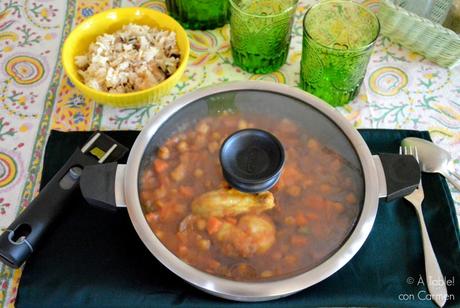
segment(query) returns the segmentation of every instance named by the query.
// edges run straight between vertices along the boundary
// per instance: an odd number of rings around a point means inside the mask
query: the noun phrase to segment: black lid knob
[[[256,193],[268,190],[274,186],[279,179],[285,159],[284,149],[282,145],[276,137],[265,131],[257,129],[245,129],[236,132],[228,137],[224,142],[220,151],[220,159],[224,177],[232,187],[244,192]]]

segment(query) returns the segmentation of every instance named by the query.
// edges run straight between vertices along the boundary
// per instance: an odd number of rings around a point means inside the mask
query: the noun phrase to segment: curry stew
[[[226,114],[219,117],[209,117],[202,119],[192,127],[172,136],[159,148],[146,169],[142,171],[140,179],[140,199],[146,219],[156,235],[166,247],[181,259],[196,268],[212,274],[235,280],[252,281],[279,279],[301,273],[318,265],[336,251],[351,232],[360,212],[363,189],[361,174],[331,148],[323,145],[297,124],[286,119],[276,121],[258,116]],[[242,193],[228,186],[223,177],[219,160],[220,147],[225,138],[236,131],[250,127],[255,127],[271,132],[282,142],[286,153],[286,162],[279,182],[269,191],[257,194]]]

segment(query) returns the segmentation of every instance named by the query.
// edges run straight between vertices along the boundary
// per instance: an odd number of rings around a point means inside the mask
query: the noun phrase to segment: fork
[[[408,201],[414,206],[419,220],[422,237],[424,256],[425,263],[426,281],[428,289],[431,295],[431,299],[440,307],[443,307],[447,298],[447,288],[441,270],[430,241],[423,215],[422,208],[422,203],[424,199],[424,193],[421,179],[417,188],[410,194],[404,197]],[[400,147],[400,154],[411,155],[415,156],[417,162],[419,161],[416,147]]]

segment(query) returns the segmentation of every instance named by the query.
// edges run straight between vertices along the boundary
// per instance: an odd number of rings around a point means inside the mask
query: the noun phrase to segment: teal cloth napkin
[[[43,307],[79,306],[92,307],[145,307],[174,305],[202,307],[235,306],[250,305],[221,299],[207,294],[194,288],[160,264],[139,239],[125,209],[114,213],[90,207],[77,192],[67,206],[67,210],[25,266],[19,286],[17,302],[18,307],[38,306]],[[377,217],[371,233],[364,245],[349,263],[329,278],[314,286],[286,298],[251,305],[263,307],[347,306],[434,307],[426,288],[421,237],[415,211],[405,200],[397,200],[389,203],[380,201]],[[437,174],[422,174],[426,196],[423,209],[432,243],[442,270],[449,282],[447,305],[456,306],[460,305],[460,239],[454,204],[445,180]],[[42,182],[46,183],[72,153],[77,145],[83,144],[91,133],[64,133],[52,131],[45,154]],[[402,138],[411,136],[429,139],[428,132],[394,130],[360,130],[373,153],[390,152],[397,153]],[[109,132],[112,137],[128,146],[134,142],[138,132]]]

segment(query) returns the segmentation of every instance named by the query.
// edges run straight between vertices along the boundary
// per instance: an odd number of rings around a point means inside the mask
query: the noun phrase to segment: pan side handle
[[[420,181],[421,172],[419,164],[412,155],[404,155],[383,153],[378,155],[373,156],[378,175],[379,189],[379,197],[385,197],[387,201],[402,197],[411,193],[416,189]]]
[[[116,163],[107,163],[109,164],[104,164],[85,167],[82,173],[80,181],[80,188],[83,196],[87,202],[91,205],[108,210],[114,211],[119,207],[126,207],[124,192],[124,174],[126,165],[120,165]]]

